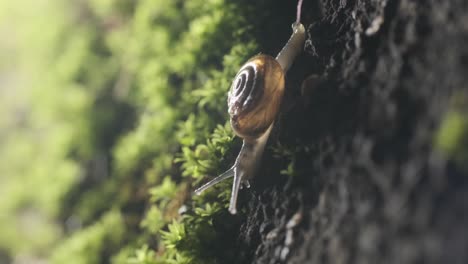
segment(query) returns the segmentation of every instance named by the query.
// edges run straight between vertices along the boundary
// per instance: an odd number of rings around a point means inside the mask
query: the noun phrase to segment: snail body
[[[248,180],[254,176],[259,166],[267,140],[279,111],[284,92],[286,72],[292,64],[295,58],[302,50],[305,40],[305,29],[301,23],[297,22],[293,24],[293,33],[287,43],[276,57],[261,54],[253,57],[244,64],[234,78],[228,96],[228,111],[230,115],[230,122],[234,132],[243,139],[243,145],[233,166],[228,170],[199,188],[194,193],[199,194],[210,187],[230,177],[234,177],[229,210],[233,214],[237,213],[236,207],[238,192],[242,184],[249,186]]]

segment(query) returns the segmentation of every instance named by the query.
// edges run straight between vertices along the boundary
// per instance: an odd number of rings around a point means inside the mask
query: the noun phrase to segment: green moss
[[[463,95],[459,95],[454,101],[452,105],[452,109],[447,112],[440,125],[435,138],[435,145],[441,152],[453,159],[463,166],[468,160],[468,122],[467,97]]]
[[[66,263],[77,264],[100,263],[106,262],[110,254],[117,251],[122,242],[124,235],[124,228],[123,221],[119,213],[115,211],[110,211],[94,224],[83,229],[77,232],[72,236],[61,243],[54,251],[51,257],[51,263]]]
[[[9,35],[13,24],[17,32],[10,42],[0,43],[0,58],[8,58],[15,67],[0,61],[0,80],[8,80],[9,89],[0,90],[0,191],[5,199],[0,200],[0,250],[12,255],[26,255],[58,263],[220,263],[220,252],[228,256],[225,236],[213,223],[213,219],[224,219],[229,216],[225,210],[229,197],[228,182],[200,196],[191,198],[192,185],[197,185],[208,175],[216,175],[227,168],[235,157],[235,151],[240,145],[240,140],[235,138],[227,121],[226,108],[226,92],[240,65],[259,50],[246,17],[253,17],[254,5],[220,0],[167,1],[163,0],[88,0],[76,2],[19,0],[0,5],[0,34]]]
[[[465,116],[461,113],[456,111],[452,111],[447,113],[440,128],[437,139],[437,144],[439,148],[448,153],[455,153],[459,147],[459,143],[463,141],[463,139],[466,135],[467,125]]]

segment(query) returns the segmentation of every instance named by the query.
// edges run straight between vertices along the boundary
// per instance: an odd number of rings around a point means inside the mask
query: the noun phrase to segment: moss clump
[[[468,114],[468,97],[462,94],[462,95],[457,96],[452,105],[451,109],[445,115],[439,128],[435,139],[436,147],[443,153],[461,165],[465,167],[468,160],[468,151],[466,147],[468,144],[468,119],[466,118]]]

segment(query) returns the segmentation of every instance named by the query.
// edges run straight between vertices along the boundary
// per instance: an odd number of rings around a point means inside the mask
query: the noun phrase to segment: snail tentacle
[[[238,193],[243,183],[248,188],[250,188],[250,184],[248,180],[253,177],[258,168],[259,162],[263,155],[264,149],[273,125],[272,123],[265,133],[253,142],[244,140],[242,147],[237,157],[234,165],[228,170],[197,189],[195,190],[195,194],[199,195],[204,191],[220,182],[232,177],[234,177],[229,208],[230,214],[236,214],[237,212],[236,208]]]
[[[236,208],[237,202],[238,192],[241,186],[242,180],[242,179],[244,175],[243,171],[237,169],[239,168],[235,167],[234,170],[234,178],[232,188],[230,203],[228,211],[232,214],[236,214],[237,213],[237,209]]]
[[[209,188],[226,179],[230,178],[234,176],[235,164],[234,166],[230,168],[230,169],[218,176],[213,179],[195,190],[195,194],[199,195],[204,191]]]

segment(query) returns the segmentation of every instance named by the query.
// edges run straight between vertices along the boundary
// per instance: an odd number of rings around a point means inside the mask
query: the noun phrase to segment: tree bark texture
[[[315,4],[305,0],[303,19],[308,33],[305,50],[291,70],[287,85],[289,86],[282,113],[271,136],[288,146],[296,146],[294,157],[281,164],[272,163],[273,151],[267,151],[260,174],[255,180],[251,191],[242,191],[241,201],[248,204],[247,216],[237,241],[240,262],[252,263],[468,263],[468,173],[452,160],[440,154],[434,144],[434,136],[454,96],[468,90],[468,2],[459,0],[450,1],[372,0],[363,1],[325,0]],[[274,174],[288,164],[293,164],[295,175],[286,177]]]

